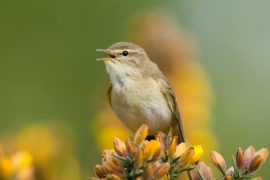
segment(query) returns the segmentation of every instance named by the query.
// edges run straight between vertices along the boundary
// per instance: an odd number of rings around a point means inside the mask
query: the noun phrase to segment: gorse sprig
[[[122,179],[131,180],[135,179],[140,180],[165,179],[176,179],[183,172],[193,169],[195,164],[201,157],[203,153],[202,146],[190,146],[185,143],[177,144],[177,136],[172,136],[170,132],[166,135],[162,133],[158,133],[152,141],[145,140],[148,134],[148,128],[146,125],[142,125],[135,134],[133,139],[128,139],[125,143],[118,138],[114,138],[113,145],[114,149],[112,151],[108,150],[104,150],[102,157],[102,165],[96,165],[95,172],[98,178],[90,178],[93,179]]]
[[[125,143],[118,138],[114,138],[113,143],[113,150],[104,150],[102,156],[102,165],[96,165],[95,168],[96,177],[90,178],[93,180],[103,179],[104,180],[153,180],[157,179],[166,180],[173,180],[178,179],[179,175],[184,172],[188,172],[188,176],[190,180],[213,180],[212,170],[203,162],[200,159],[203,153],[203,149],[201,145],[191,146],[186,143],[177,144],[177,137],[172,135],[170,131],[168,134],[158,133],[152,141],[145,140],[148,134],[148,129],[147,125],[142,125],[135,134],[133,139],[129,138]],[[233,166],[226,170],[226,163],[223,157],[216,151],[211,151],[210,155],[212,163],[213,163],[220,173],[220,177],[217,179],[226,180],[246,180],[250,179],[255,180],[261,180],[262,178],[258,177],[254,178],[254,173],[264,162],[267,158],[268,154],[268,150],[264,148],[256,152],[253,146],[251,146],[244,152],[242,148],[238,148],[236,155],[233,159]]]
[[[256,152],[253,146],[248,147],[245,152],[243,150],[240,146],[237,151],[235,158],[233,155],[233,166],[226,170],[226,163],[223,157],[218,153],[214,151],[211,152],[211,159],[216,168],[218,169],[221,174],[222,178],[225,180],[245,180],[250,179],[257,180],[261,179],[259,177],[253,178],[251,177],[254,177],[253,173],[262,165],[267,158],[268,154],[268,149],[264,148]]]

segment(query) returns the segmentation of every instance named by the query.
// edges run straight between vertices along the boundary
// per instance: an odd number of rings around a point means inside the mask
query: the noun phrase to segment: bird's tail
[[[182,121],[181,116],[179,110],[177,110],[174,122],[176,122],[173,127],[173,135],[178,136],[178,143],[187,142],[185,138],[184,130]]]

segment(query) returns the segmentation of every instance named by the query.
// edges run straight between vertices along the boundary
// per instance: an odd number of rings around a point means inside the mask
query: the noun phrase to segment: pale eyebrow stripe
[[[123,49],[119,50],[115,50],[115,52],[120,53],[121,53],[126,50],[127,51],[131,53],[139,53],[139,51],[138,50],[128,49]]]

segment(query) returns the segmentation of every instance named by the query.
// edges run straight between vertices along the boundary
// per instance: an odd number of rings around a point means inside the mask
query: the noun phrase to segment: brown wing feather
[[[173,132],[176,133],[178,135],[180,143],[181,142],[186,142],[185,138],[184,133],[182,122],[179,110],[177,104],[176,98],[173,91],[170,87],[168,82],[160,81],[163,83],[160,83],[160,88],[166,100],[173,115],[173,130],[177,132]]]

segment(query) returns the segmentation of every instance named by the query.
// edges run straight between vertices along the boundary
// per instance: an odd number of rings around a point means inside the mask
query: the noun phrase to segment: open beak
[[[106,54],[110,57],[106,58],[99,58],[95,60],[99,61],[110,61],[115,59],[116,57],[111,50],[105,49],[96,49],[96,51],[105,53]]]

